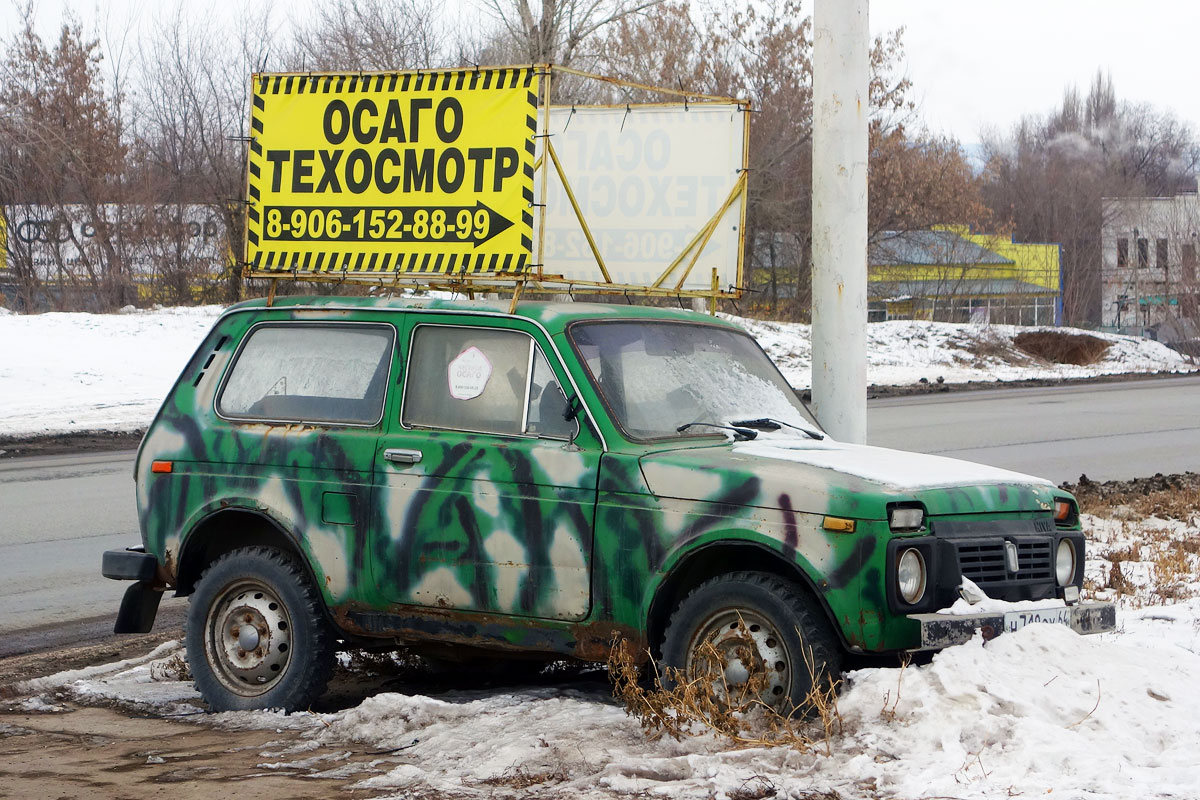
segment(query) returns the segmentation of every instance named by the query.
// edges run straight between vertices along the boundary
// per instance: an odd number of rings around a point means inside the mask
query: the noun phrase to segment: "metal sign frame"
[[[309,80],[348,77],[363,81],[402,81],[408,86],[408,80],[493,71],[531,70],[538,79],[538,110],[541,129],[532,134],[544,143],[543,155],[534,162],[533,171],[541,173],[541,202],[536,202],[531,190],[524,193],[528,209],[522,213],[524,223],[530,224],[534,207],[538,215],[536,241],[530,242],[530,260],[518,270],[491,268],[485,263],[452,267],[439,272],[373,272],[354,268],[347,258],[339,266],[317,272],[297,266],[273,265],[269,270],[246,261],[242,265],[244,279],[270,279],[269,298],[273,298],[279,281],[364,284],[384,290],[410,288],[451,290],[471,296],[487,292],[513,292],[513,305],[525,293],[585,293],[708,299],[711,311],[719,298],[740,298],[742,291],[749,146],[749,102],[743,99],[701,94],[618,79],[554,65],[545,64],[452,70],[425,70],[348,73],[284,73],[254,74],[253,81]],[[623,283],[613,281],[549,133],[553,73],[562,73],[632,89],[660,93],[698,106],[717,104],[731,105],[746,116],[742,129],[741,162],[738,177],[715,214],[697,231],[651,285]],[[551,164],[595,260],[598,274],[595,280],[583,280],[549,272],[545,263],[546,195]],[[684,288],[718,224],[738,202],[736,279],[732,285],[720,286],[717,268],[711,270],[711,283],[706,289]],[[246,182],[248,213],[244,243],[248,253],[257,229],[263,228],[256,181],[262,171],[262,147],[256,137],[264,130],[252,107],[251,135]],[[662,107],[678,103],[623,103],[618,106],[577,106],[581,108],[615,108],[634,109]]]

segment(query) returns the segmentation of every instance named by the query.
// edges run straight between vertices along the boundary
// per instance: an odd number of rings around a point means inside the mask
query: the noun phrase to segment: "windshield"
[[[739,420],[769,418],[808,430],[820,430],[780,373],[753,339],[741,332],[713,325],[678,322],[596,322],[575,323],[569,330],[572,341],[585,362],[593,382],[624,432],[637,439],[723,434],[716,428],[695,426],[679,432],[679,428],[693,422],[725,425]]]

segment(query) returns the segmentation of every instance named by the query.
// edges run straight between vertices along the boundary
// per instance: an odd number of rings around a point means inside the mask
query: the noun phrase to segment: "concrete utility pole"
[[[867,196],[869,89],[869,55],[868,0],[815,0],[813,60],[814,69],[813,176],[813,282],[812,381],[814,410],[818,419],[834,439],[863,444],[866,438]]]

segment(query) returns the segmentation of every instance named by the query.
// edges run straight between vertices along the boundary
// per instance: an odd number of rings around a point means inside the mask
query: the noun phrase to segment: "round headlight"
[[[925,593],[926,583],[926,569],[923,557],[917,549],[909,548],[902,553],[897,562],[897,584],[899,593],[903,601],[911,605],[919,602]]]
[[[1057,548],[1055,565],[1058,584],[1064,587],[1072,584],[1076,571],[1076,558],[1075,545],[1071,539],[1062,539]]]

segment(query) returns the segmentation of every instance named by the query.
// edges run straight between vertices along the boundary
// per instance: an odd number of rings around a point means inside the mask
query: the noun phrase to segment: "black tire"
[[[741,571],[715,577],[695,587],[675,608],[663,637],[662,655],[663,665],[677,669],[688,681],[702,677],[711,667],[697,650],[708,639],[726,658],[725,678],[733,689],[750,676],[738,656],[747,651],[746,645],[752,644],[756,667],[765,671],[766,685],[758,699],[784,714],[811,712],[806,703],[815,681],[823,687],[840,678],[841,646],[822,612],[796,584],[769,573]],[[808,660],[811,651],[811,670]]]
[[[333,670],[334,639],[323,615],[321,601],[301,564],[293,556],[270,547],[249,547],[226,552],[204,571],[189,602],[186,636],[187,657],[195,685],[213,712],[278,708],[289,712],[309,707],[324,691]]]

